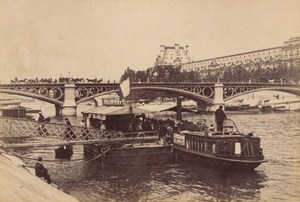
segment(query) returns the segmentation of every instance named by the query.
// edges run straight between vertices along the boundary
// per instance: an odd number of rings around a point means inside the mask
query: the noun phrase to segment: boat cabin
[[[186,160],[201,162],[201,163],[225,170],[249,170],[253,169],[262,163],[267,162],[264,158],[263,151],[260,145],[260,138],[251,133],[245,134],[240,133],[236,128],[234,123],[234,126],[229,125],[225,125],[223,131],[187,131],[174,131],[173,142],[174,152],[176,157]]]
[[[84,121],[85,121],[87,127],[91,127],[93,128],[111,130],[120,131],[125,133],[130,132],[133,130],[132,125],[133,127],[133,122],[136,116],[144,116],[142,115],[149,112],[149,111],[130,106],[103,106],[99,107],[96,107],[82,112]]]

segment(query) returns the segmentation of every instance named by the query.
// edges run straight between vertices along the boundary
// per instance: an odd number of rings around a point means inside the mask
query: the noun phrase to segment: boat
[[[226,106],[226,111],[259,111],[258,107],[256,106],[251,106],[248,104],[242,104],[240,105],[232,105]]]
[[[140,165],[159,164],[166,163],[170,162],[172,158],[172,145],[164,145],[157,143],[150,142],[152,143],[144,143],[124,144],[117,147],[112,147],[104,145],[95,144],[91,145],[84,145],[84,154],[89,156],[91,158],[95,157],[100,154],[103,154],[102,159],[105,163],[117,165],[136,165],[134,166]]]
[[[73,147],[70,145],[66,145],[68,146],[61,146],[56,149],[55,150],[55,158],[60,159],[71,159],[71,158],[73,154]]]
[[[271,105],[259,105],[258,108],[259,108],[261,112],[273,112],[274,110],[273,106]]]
[[[84,155],[88,158],[94,158],[101,155],[102,162],[117,165],[134,165],[157,164],[171,162],[173,149],[171,145],[160,142],[159,139],[158,131],[153,129],[141,130],[134,130],[133,126],[140,118],[144,119],[144,113],[150,112],[149,111],[139,108],[129,105],[131,106],[102,106],[93,108],[82,112],[85,122],[90,129],[95,128],[101,132],[106,133],[106,137],[110,137],[113,139],[114,134],[118,134],[118,138],[113,143],[105,144],[90,144],[84,145]],[[123,138],[129,138],[130,142],[118,141]]]
[[[224,171],[249,171],[254,169],[266,161],[266,160],[263,154],[263,150],[260,146],[260,138],[254,135],[254,133],[243,134],[238,131],[233,121],[228,118],[227,122],[232,122],[233,124],[224,125],[224,131],[191,131],[187,130],[179,131],[174,131],[173,141],[174,157],[176,159],[195,162],[212,168]]]
[[[286,105],[275,105],[273,109],[275,112],[283,112],[290,111],[290,109],[289,107],[288,109]]]

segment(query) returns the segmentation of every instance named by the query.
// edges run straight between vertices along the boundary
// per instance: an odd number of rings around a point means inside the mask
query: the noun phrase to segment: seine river
[[[252,172],[248,173],[223,173],[207,168],[203,165],[180,162],[158,165],[134,166],[118,166],[106,165],[102,166],[99,162],[87,162],[83,160],[83,150],[81,145],[74,148],[74,154],[71,161],[65,160],[55,160],[54,155],[54,148],[33,149],[19,152],[28,157],[36,157],[41,154],[45,160],[51,160],[44,162],[45,166],[49,169],[53,182],[59,186],[65,191],[78,199],[82,202],[105,201],[125,201],[132,202],[139,201],[141,202],[146,201],[157,202],[164,201],[168,202],[177,201],[216,201],[300,201],[300,113],[296,112],[284,112],[286,113],[244,114],[227,114],[229,118],[233,119],[241,132],[254,131],[261,139],[261,146],[264,150],[264,155],[269,161],[261,165]],[[195,115],[186,117],[195,121],[200,118],[206,118],[208,123],[212,122],[214,118],[213,115]],[[34,161],[29,161],[30,164],[34,165]],[[74,118],[73,122],[80,120],[79,116],[76,121]]]

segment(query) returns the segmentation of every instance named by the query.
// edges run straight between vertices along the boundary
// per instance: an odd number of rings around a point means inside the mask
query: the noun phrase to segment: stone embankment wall
[[[26,202],[38,201],[41,202],[66,202],[64,201],[73,202],[79,202],[77,199],[69,195],[58,189],[58,187],[52,184],[47,184],[47,182],[38,177],[34,175],[34,169],[26,167],[26,165],[18,158],[14,156],[8,154],[1,150],[0,151],[0,201]]]

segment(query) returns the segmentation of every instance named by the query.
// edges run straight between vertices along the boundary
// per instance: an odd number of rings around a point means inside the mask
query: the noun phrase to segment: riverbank
[[[26,166],[23,161],[16,157],[8,154],[4,150],[0,150],[0,188],[0,201],[28,202],[34,201],[45,202],[54,202],[52,201],[61,202],[66,202],[64,201],[73,202],[78,202],[78,200],[72,196],[69,195],[60,190],[55,185],[49,184],[45,181],[38,177],[34,173],[34,169]]]

